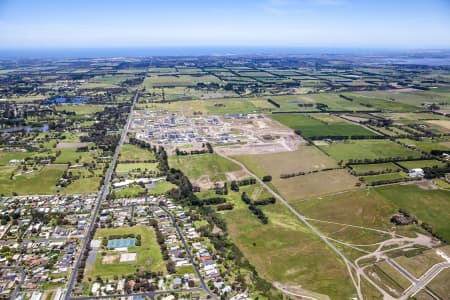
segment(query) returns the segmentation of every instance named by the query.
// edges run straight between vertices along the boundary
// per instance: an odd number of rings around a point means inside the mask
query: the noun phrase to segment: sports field
[[[87,265],[85,280],[89,278],[95,279],[98,275],[104,279],[112,279],[115,274],[120,277],[135,273],[137,267],[141,270],[145,270],[157,272],[166,272],[165,261],[163,260],[160,248],[156,240],[156,236],[153,228],[142,225],[137,225],[132,227],[124,226],[119,228],[105,229],[97,229],[94,239],[101,239],[105,237],[107,238],[112,235],[123,235],[130,234],[141,235],[142,241],[141,246],[129,246],[128,252],[137,254],[137,259],[135,262],[127,263],[120,263],[117,258],[111,263],[104,263],[101,252],[105,251],[107,255],[115,256],[118,252],[105,249],[101,249],[98,253],[94,265]]]

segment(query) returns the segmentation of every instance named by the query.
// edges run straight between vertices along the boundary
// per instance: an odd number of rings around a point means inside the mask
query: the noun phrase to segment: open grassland
[[[133,171],[142,171],[157,172],[158,170],[158,164],[156,163],[118,163],[116,169],[116,173],[127,173]]]
[[[315,147],[311,146],[299,146],[296,151],[288,152],[283,152],[267,154],[245,155],[236,156],[234,158],[241,162],[259,177],[270,175],[275,178],[277,178],[282,174],[294,173],[300,171],[305,172],[327,168],[334,168],[338,166],[335,161],[323,153]]]
[[[131,144],[125,144],[121,147],[120,154],[120,155],[118,159],[119,162],[130,161],[137,162],[141,162],[155,159],[155,157],[153,153],[152,152],[135,145]]]
[[[145,191],[145,189],[138,184],[130,184],[130,185],[114,191],[113,193],[116,198],[129,198],[141,196]]]
[[[46,165],[38,169],[26,174],[24,173],[14,172],[15,176],[11,179],[10,178],[16,167],[5,166],[7,167],[0,167],[0,194],[9,195],[16,193],[19,195],[42,194],[55,194],[57,190],[56,184],[68,166],[64,164],[55,164],[53,165]]]
[[[355,188],[357,181],[356,177],[352,176],[345,169],[338,169],[336,170],[324,171],[301,176],[294,177],[286,179],[274,178],[271,183],[276,189],[285,199],[290,200],[302,199],[322,195],[339,192]]]
[[[198,76],[186,75],[163,75],[165,76],[157,75],[153,75],[149,77],[146,77],[143,84],[145,88],[150,89],[154,87],[165,87],[188,86],[195,86],[199,83],[222,83],[217,77],[210,75],[202,75]]]
[[[220,181],[226,179],[225,173],[227,172],[236,171],[240,170],[240,167],[216,154],[211,154],[206,154],[195,155],[179,156],[173,156],[169,157],[169,163],[170,167],[181,170],[187,176],[192,180],[198,179],[202,176],[208,176],[210,181]]]
[[[322,137],[331,137],[340,136],[344,137],[359,136],[376,136],[377,134],[361,126],[352,124],[346,121],[341,120],[335,117],[324,115],[318,117],[309,115],[291,114],[275,114],[270,116],[274,119],[298,132],[303,136],[307,138]]]
[[[57,156],[54,162],[58,164],[65,163],[69,163],[73,164],[78,163],[91,162],[95,161],[95,157],[98,153],[94,151],[84,152],[77,152],[77,148],[60,148],[56,150],[61,152],[62,153],[58,156]]]
[[[175,188],[177,188],[177,186],[169,182],[165,181],[161,181],[156,183],[154,188],[148,190],[148,194],[155,195],[160,195],[166,193],[166,192]]]
[[[241,250],[262,277],[272,282],[280,282],[284,284],[300,285],[305,289],[328,295],[333,299],[346,299],[352,296],[354,291],[345,267],[327,247],[319,240],[286,209],[281,203],[261,207],[269,219],[269,224],[264,225],[252,214],[241,200],[238,193],[231,192],[230,198],[234,199],[235,208],[231,211],[224,212],[223,215],[227,223],[231,239]],[[251,187],[243,189],[250,195],[254,194]]]
[[[17,151],[0,151],[0,166],[2,166],[9,165],[11,160],[22,160],[33,155],[33,153]]]
[[[73,194],[92,193],[96,192],[99,190],[101,179],[100,177],[88,177],[86,178],[81,178],[76,180],[70,184],[65,188],[61,190],[62,195],[63,194]]]
[[[445,260],[440,256],[436,255],[436,249],[425,250],[422,254],[420,254],[412,257],[400,256],[394,259],[398,263],[411,273],[414,277],[419,278],[430,268],[434,265],[438,263],[445,262]],[[448,248],[450,246],[445,246],[446,247]]]
[[[59,105],[55,106],[56,110],[58,111],[62,111],[73,112],[77,115],[93,115],[97,112],[103,111],[106,106],[104,105],[95,105],[87,104],[73,105],[66,104],[62,105]]]
[[[279,96],[269,97],[274,100],[281,105],[279,111],[317,111],[316,104],[318,103],[325,104],[328,106],[327,110],[334,111],[360,111],[375,110],[375,108],[369,108],[361,105],[355,102],[351,102],[339,97],[339,94],[331,93],[320,93],[322,94],[304,95],[297,95]],[[306,82],[302,80],[302,87]],[[313,85],[318,81],[312,81]]]
[[[399,165],[409,170],[415,168],[420,168],[431,167],[429,168],[436,167],[441,167],[445,166],[445,163],[444,162],[433,159],[434,160],[420,160],[408,161],[404,161],[398,162]]]
[[[419,152],[411,150],[407,148],[390,141],[384,140],[358,140],[354,141],[334,142],[330,144],[319,146],[333,158],[339,161],[341,160],[347,162],[350,160],[370,160],[381,159],[418,158],[422,155]]]
[[[366,107],[372,108],[386,112],[413,112],[419,110],[419,108],[415,106],[390,100],[388,100],[377,98],[371,98],[363,96],[356,94],[344,94],[353,99],[352,103],[353,102],[357,103]]]
[[[398,179],[407,178],[408,176],[406,173],[402,172],[391,172],[393,173],[380,174],[376,175],[364,176],[362,178],[365,183],[369,184],[375,182],[389,180],[394,180]]]
[[[430,153],[433,150],[446,151],[450,151],[450,140],[446,139],[430,139],[417,141],[409,139],[399,139],[399,141],[407,145],[410,145],[415,147],[419,150]]]
[[[446,93],[440,93],[442,92],[432,90],[428,91],[424,91],[418,90],[406,92],[402,91],[391,90],[389,91],[370,91],[358,92],[354,94],[365,96],[370,98],[374,98],[383,99],[389,101],[394,101],[397,103],[402,103],[410,105],[420,106],[425,103],[450,103],[450,96]]]
[[[351,165],[351,168],[355,175],[357,176],[361,174],[365,174],[369,172],[391,172],[400,171],[401,169],[400,167],[395,164],[391,162],[388,163],[371,164],[367,164]]]
[[[120,277],[135,273],[136,269],[158,272],[166,272],[165,267],[165,263],[162,257],[161,251],[156,240],[156,235],[152,227],[137,225],[133,227],[124,226],[119,228],[107,229],[98,229],[95,234],[94,239],[100,239],[111,235],[140,234],[142,239],[142,246],[129,247],[129,252],[133,252],[137,253],[137,261],[135,262],[125,263],[115,262],[111,264],[105,264],[101,262],[103,257],[100,253],[105,250],[99,250],[94,264],[87,267],[86,276],[84,278],[90,278],[94,279],[98,276],[100,276],[104,279],[112,279],[116,275]],[[113,254],[118,253],[115,251],[106,251],[107,254]]]
[[[418,219],[431,225],[434,231],[441,235],[445,240],[450,241],[450,191],[442,190],[424,190],[414,185],[393,185],[375,188],[376,192],[386,199],[392,205],[396,207],[405,209],[417,216]]]

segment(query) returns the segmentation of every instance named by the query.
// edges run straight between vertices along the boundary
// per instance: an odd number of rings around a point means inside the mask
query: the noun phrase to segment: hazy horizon
[[[450,49],[450,2],[443,0],[356,1],[352,0],[260,0],[215,2],[202,0],[190,1],[173,0],[164,2],[132,0],[128,1],[54,1],[0,0],[0,49],[6,50],[29,49],[34,50],[67,49],[172,48],[210,47],[247,48],[369,49]]]

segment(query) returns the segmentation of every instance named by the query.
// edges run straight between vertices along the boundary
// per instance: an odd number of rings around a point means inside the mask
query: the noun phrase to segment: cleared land
[[[145,149],[143,149],[138,146],[130,144],[124,144],[121,148],[120,155],[118,161],[121,162],[141,162],[155,159],[155,157],[153,153]]]
[[[158,172],[158,167],[157,169],[158,164],[156,163],[118,163],[116,169],[116,173],[126,173],[139,170],[140,171],[145,171]]]

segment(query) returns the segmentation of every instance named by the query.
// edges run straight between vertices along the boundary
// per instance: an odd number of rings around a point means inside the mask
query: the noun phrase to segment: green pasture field
[[[121,147],[120,152],[120,154],[118,160],[120,162],[128,161],[139,162],[151,160],[155,160],[155,156],[154,153],[148,150],[132,144],[125,144]]]
[[[351,297],[354,293],[353,287],[350,282],[349,276],[344,266],[332,252],[318,239],[297,219],[291,214],[285,206],[278,202],[274,204],[261,207],[269,219],[269,223],[264,225],[252,214],[240,198],[240,193],[230,192],[227,197],[230,203],[234,203],[234,210],[221,212],[226,220],[230,237],[263,278],[272,282],[276,281],[285,284],[300,285],[305,289],[328,295],[333,299],[345,299]],[[262,194],[258,190],[262,188],[258,184],[241,188],[252,197],[256,194]],[[320,264],[320,268],[314,267]]]
[[[383,99],[389,101],[393,100],[398,103],[403,103],[409,105],[420,106],[424,103],[450,103],[450,93],[446,92],[440,92],[433,89],[428,91],[421,91],[419,90],[407,92],[397,91],[372,91],[356,92],[355,94],[376,98]]]
[[[133,171],[137,171],[138,169],[142,171],[146,171],[144,170],[156,172],[158,171],[158,163],[118,163],[116,169],[116,173],[127,173]]]
[[[171,168],[180,169],[187,176],[192,180],[196,180],[203,176],[208,176],[211,181],[217,181],[226,180],[225,172],[237,171],[240,170],[240,167],[216,154],[207,154],[192,155],[182,156],[173,156],[169,157],[169,164]]]
[[[10,176],[13,172],[17,175],[19,173],[15,171],[16,167],[10,166],[0,167],[0,194],[9,195],[16,193],[19,195],[42,194],[48,195],[57,193],[57,189],[56,184],[63,174],[67,167],[65,164],[54,164],[50,165],[46,165],[31,173],[14,176],[11,180]]]
[[[133,252],[137,253],[137,262],[123,263],[117,262],[110,264],[103,264],[101,252],[106,251],[107,254],[116,254],[116,251],[99,250],[94,264],[87,267],[85,279],[90,278],[94,280],[97,276],[101,276],[104,279],[112,279],[114,275],[121,276],[135,273],[136,268],[149,271],[166,273],[165,263],[162,257],[161,251],[156,239],[156,235],[152,227],[137,225],[132,227],[124,226],[119,228],[105,229],[97,229],[95,234],[94,239],[100,239],[113,235],[135,234],[136,235],[140,234],[142,239],[142,245],[140,246],[129,247],[129,252]]]
[[[369,106],[369,108],[373,108],[385,112],[412,112],[420,110],[418,107],[411,105],[394,101],[381,99],[377,98],[370,98],[356,94],[348,93],[343,94],[353,99],[352,103],[353,102],[357,103],[357,104]]]
[[[142,195],[145,191],[145,189],[138,184],[131,184],[127,186],[113,192],[113,193],[116,198],[129,198],[136,197]]]
[[[431,160],[422,160],[406,161],[396,162],[400,165],[405,168],[409,170],[415,168],[422,168],[429,167],[431,168],[436,166],[437,167],[442,167],[446,165],[444,162],[433,159]]]
[[[155,87],[164,87],[187,86],[194,86],[198,83],[222,83],[217,77],[210,75],[202,75],[198,76],[186,75],[180,75],[158,76],[153,75],[149,77],[146,77],[143,83],[144,87],[148,89]]]
[[[319,120],[320,116],[311,115],[287,114],[274,114],[270,116],[277,121],[291,128],[296,131],[300,132],[301,135],[307,138],[320,137],[326,137],[341,136],[345,137],[358,136],[376,136],[377,134],[368,130],[361,126],[352,124],[346,121],[340,120],[335,117],[322,115],[322,120],[332,121],[327,123]]]
[[[390,180],[394,180],[398,179],[407,178],[408,176],[406,173],[402,172],[394,172],[392,173],[380,174],[376,175],[364,176],[362,177],[365,183],[371,183],[379,181]]]
[[[360,174],[364,174],[368,172],[377,172],[388,171],[392,172],[399,171],[402,169],[400,167],[391,162],[387,162],[389,163],[369,164],[351,165],[351,169],[357,177]]]
[[[101,178],[99,177],[88,177],[86,178],[81,178],[76,180],[70,184],[65,188],[61,190],[62,195],[63,194],[76,194],[91,193],[98,192],[100,186]]]
[[[64,111],[73,112],[77,115],[93,115],[97,112],[103,111],[106,106],[104,105],[97,105],[85,104],[73,105],[66,104],[62,105],[59,105],[55,106],[56,110],[59,111]]]
[[[71,164],[89,162],[95,161],[95,157],[98,153],[94,151],[94,152],[88,151],[90,152],[76,152],[77,148],[58,148],[60,149],[56,149],[56,151],[61,151],[61,155],[57,156],[54,162],[58,164],[63,163],[73,163]]]
[[[151,189],[148,190],[148,194],[155,195],[160,195],[165,193],[175,188],[177,188],[177,186],[169,182],[165,181],[159,181],[161,182],[157,182],[155,187]]]
[[[407,145],[413,145],[419,150],[430,153],[433,150],[446,151],[450,151],[450,139],[425,139],[418,141],[410,139],[399,139],[397,140]]]
[[[414,151],[390,141],[384,140],[352,140],[351,141],[335,142],[325,145],[320,146],[321,149],[327,153],[333,158],[339,161],[349,161],[350,159],[357,160],[363,160],[367,159],[371,160],[378,159],[387,159],[391,158],[395,159],[402,158],[421,158],[421,153]]]
[[[0,150],[0,166],[4,166],[9,165],[10,160],[14,160],[14,159],[18,160],[22,160],[28,157],[34,156],[33,155],[34,153],[18,151],[8,151]]]

